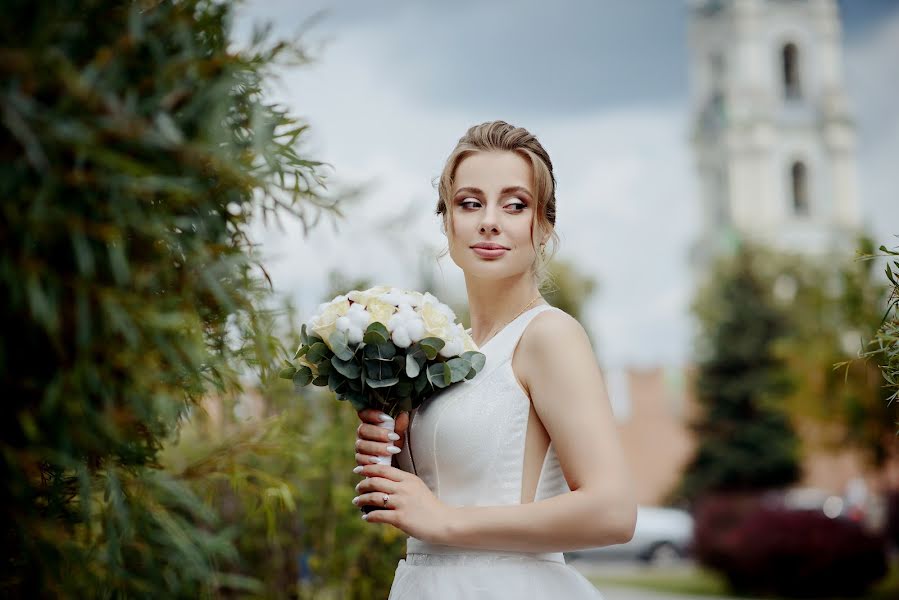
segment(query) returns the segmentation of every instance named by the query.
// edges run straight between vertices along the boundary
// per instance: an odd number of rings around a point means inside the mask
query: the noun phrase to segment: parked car
[[[689,513],[681,509],[650,506],[638,506],[637,521],[633,538],[628,543],[565,552],[566,557],[574,559],[627,559],[638,560],[650,563],[661,563],[679,559],[689,556],[693,533],[693,518]]]

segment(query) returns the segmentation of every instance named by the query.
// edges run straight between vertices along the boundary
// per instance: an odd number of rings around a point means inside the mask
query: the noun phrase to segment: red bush
[[[819,511],[792,510],[777,506],[767,506],[756,500],[719,497],[705,503],[696,516],[695,553],[701,563],[724,574],[736,592],[744,593],[768,593],[800,598],[830,596],[846,597],[861,594],[887,572],[885,538],[868,533],[860,524],[844,518],[831,519]]]

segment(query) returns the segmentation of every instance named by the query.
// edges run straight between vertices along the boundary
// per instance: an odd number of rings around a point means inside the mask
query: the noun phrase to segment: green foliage
[[[776,355],[773,344],[786,332],[787,322],[784,316],[774,305],[769,292],[754,269],[751,250],[744,250],[731,262],[721,262],[696,306],[702,332],[697,381],[697,396],[703,412],[691,425],[699,440],[697,452],[687,467],[678,494],[691,501],[706,492],[728,490],[751,491],[790,484],[798,478],[798,440],[781,402],[792,387],[783,360]]]
[[[196,499],[190,480],[160,472],[160,452],[201,398],[213,392],[226,399],[240,392],[242,375],[252,373],[263,382],[274,376],[276,345],[265,325],[265,278],[248,235],[250,222],[291,214],[303,220],[333,205],[322,194],[321,164],[297,154],[307,127],[263,99],[263,84],[277,62],[305,60],[296,46],[266,43],[261,34],[247,50],[228,49],[229,5],[209,1],[125,2],[91,0],[48,4],[14,1],[4,6],[0,68],[2,237],[5,247],[0,263],[4,304],[0,364],[7,397],[0,458],[5,553],[0,586],[7,597],[204,597],[226,590],[252,590],[260,585],[228,568],[238,563],[233,530],[219,528],[220,516]]]
[[[899,426],[899,259],[899,247],[891,249],[882,244],[879,249],[883,256],[887,257],[887,263],[884,269],[888,282],[889,294],[888,305],[877,330],[869,344],[874,348],[864,354],[864,358],[874,358],[879,360],[881,372],[886,383],[885,389],[887,394],[886,403],[891,408],[889,415],[894,420],[890,424],[891,429]],[[883,436],[884,441],[895,443],[890,437]],[[865,254],[865,258],[873,258],[873,254]]]

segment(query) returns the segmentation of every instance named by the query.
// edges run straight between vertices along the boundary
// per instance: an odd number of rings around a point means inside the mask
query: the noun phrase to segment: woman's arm
[[[585,330],[572,316],[555,311],[548,311],[534,318],[525,330],[517,349],[524,369],[523,379],[538,415],[550,436],[571,492],[536,502],[509,506],[473,506],[451,507],[444,543],[455,546],[536,552],[560,551],[622,543],[633,538],[637,507],[629,473],[601,373]]]

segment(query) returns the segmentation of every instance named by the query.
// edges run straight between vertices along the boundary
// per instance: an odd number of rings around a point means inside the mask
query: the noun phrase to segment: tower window
[[[782,62],[784,91],[786,99],[796,99],[801,96],[799,72],[799,62],[798,49],[796,45],[792,43],[787,43],[782,50]]]
[[[791,185],[793,206],[794,214],[801,216],[808,215],[809,210],[808,199],[808,194],[807,171],[806,166],[801,162],[798,161],[793,163],[791,170]]]

